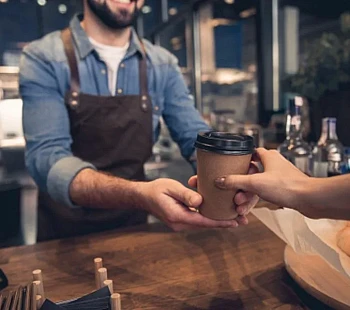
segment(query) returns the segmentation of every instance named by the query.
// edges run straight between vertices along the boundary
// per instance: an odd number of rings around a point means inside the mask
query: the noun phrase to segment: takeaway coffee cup
[[[247,174],[251,160],[252,155],[254,151],[254,145],[253,138],[250,136],[225,132],[216,132],[212,131],[198,134],[195,146],[197,150],[197,158],[198,192],[203,196],[203,202],[199,210],[202,215],[208,218],[216,220],[228,220],[235,219],[238,215],[235,210],[233,198],[236,193],[231,191],[227,191],[217,188],[214,183],[216,179],[227,175],[240,174]]]

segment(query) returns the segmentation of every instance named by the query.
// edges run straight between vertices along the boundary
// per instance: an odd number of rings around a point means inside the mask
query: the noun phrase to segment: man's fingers
[[[176,224],[168,226],[173,230],[177,232],[184,231],[191,231],[203,229],[203,227],[195,226],[184,224]]]
[[[230,228],[237,227],[238,225],[237,221],[233,220],[221,221],[214,220],[207,218],[196,212],[186,211],[180,215],[178,219],[178,223],[173,223],[176,224],[183,224],[205,228]]]
[[[180,183],[179,182],[175,182],[172,186],[167,189],[167,194],[176,200],[182,203],[188,207],[197,208],[198,208],[202,202],[202,196],[196,192],[192,190],[187,188]]]
[[[193,176],[188,180],[188,184],[190,187],[197,188],[197,176]]]
[[[232,229],[236,228],[240,225],[247,225],[248,223],[248,219],[244,216],[238,216],[235,220],[227,221],[212,221],[214,220],[205,221],[208,219],[204,218],[206,220],[200,223],[196,221],[198,220],[191,220],[191,224],[183,224],[185,223],[174,224],[170,225],[171,228],[176,231],[183,231],[196,230],[206,228],[219,228]],[[200,221],[202,220],[201,218]]]

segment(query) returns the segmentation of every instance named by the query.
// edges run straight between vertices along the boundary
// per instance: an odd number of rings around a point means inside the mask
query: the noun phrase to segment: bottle
[[[344,164],[344,148],[338,138],[336,131],[336,118],[323,118],[322,123],[322,133],[317,145],[313,151],[313,158],[314,166],[313,173],[315,177],[324,177],[337,175],[341,174]]]
[[[302,135],[301,108],[303,104],[303,99],[300,97],[295,97],[289,100],[289,104],[287,113],[286,128],[286,140],[278,147],[278,151],[288,160],[293,163],[296,167],[306,174],[311,175],[311,150],[307,142],[303,140]]]
[[[346,174],[350,173],[350,148],[348,147],[344,147],[344,166],[342,168],[342,174]]]
[[[341,158],[340,154],[336,153],[329,153],[328,155],[327,176],[330,177],[339,175],[343,174],[343,167],[344,165],[341,159]]]

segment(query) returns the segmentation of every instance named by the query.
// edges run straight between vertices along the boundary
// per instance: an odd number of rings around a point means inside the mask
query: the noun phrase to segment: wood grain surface
[[[9,278],[10,289],[20,284],[24,285],[30,281],[33,269],[42,269],[44,278],[46,297],[54,301],[68,300],[92,292],[95,288],[94,257],[103,257],[104,267],[108,268],[108,278],[113,280],[115,292],[121,294],[123,309],[297,309],[327,309],[298,288],[288,275],[283,264],[283,253],[285,244],[255,218],[251,216],[249,225],[232,230],[204,230],[180,233],[171,232],[161,224],[155,224],[133,228],[121,231],[114,231],[63,240],[52,241],[35,245],[0,250],[0,266]]]

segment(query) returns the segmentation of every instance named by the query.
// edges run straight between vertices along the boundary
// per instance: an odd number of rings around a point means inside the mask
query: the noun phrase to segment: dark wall
[[[5,52],[17,55],[25,44],[39,38],[44,35],[55,30],[61,29],[67,26],[73,15],[77,12],[82,11],[82,0],[48,0],[44,1],[45,5],[40,5],[36,0],[9,0],[5,3],[0,3],[0,65],[6,65],[4,57]]]

